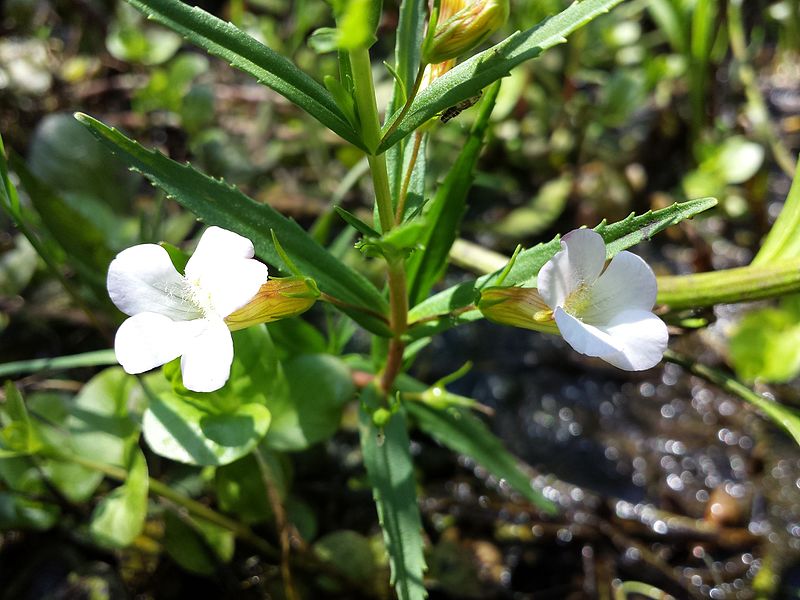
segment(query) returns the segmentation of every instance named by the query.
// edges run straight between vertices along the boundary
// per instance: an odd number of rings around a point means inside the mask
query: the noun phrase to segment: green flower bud
[[[509,0],[442,0],[435,32],[423,48],[423,60],[427,63],[439,63],[462,55],[478,45],[500,28],[507,20],[509,13]]]
[[[481,292],[481,297],[477,307],[487,319],[495,323],[544,332],[558,335],[559,331],[554,319],[552,311],[540,296],[536,288],[508,287],[491,287]]]
[[[320,293],[315,283],[312,279],[300,277],[288,277],[271,279],[262,285],[259,291],[248,304],[228,316],[225,320],[230,330],[234,331],[258,324],[270,322],[299,315],[309,309],[319,297]]]

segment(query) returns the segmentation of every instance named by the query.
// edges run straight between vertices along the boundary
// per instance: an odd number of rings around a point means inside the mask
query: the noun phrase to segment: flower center
[[[591,302],[590,286],[584,282],[581,282],[575,290],[568,296],[564,302],[563,309],[569,314],[575,317],[580,318],[583,313],[585,313]]]
[[[186,282],[189,294],[190,301],[195,305],[204,318],[205,317],[216,314],[210,293],[202,284],[200,277],[191,280],[187,278]]]

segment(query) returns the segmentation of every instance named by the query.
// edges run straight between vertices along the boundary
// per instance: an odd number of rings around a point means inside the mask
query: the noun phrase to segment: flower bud
[[[225,320],[230,330],[234,331],[258,324],[271,322],[299,315],[309,309],[319,297],[320,293],[313,279],[298,277],[288,277],[286,278],[273,278],[264,283],[248,304],[229,315]]]
[[[487,319],[495,323],[555,334],[560,333],[554,320],[552,311],[539,294],[535,288],[509,287],[492,287],[482,291],[478,308]]]
[[[435,32],[423,49],[423,60],[428,63],[439,63],[462,55],[478,45],[500,28],[509,16],[509,0],[442,0]]]

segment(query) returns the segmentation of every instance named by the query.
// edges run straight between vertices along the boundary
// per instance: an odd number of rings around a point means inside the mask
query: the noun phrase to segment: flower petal
[[[657,284],[655,275],[647,263],[638,256],[630,252],[622,251],[613,258],[609,266],[590,289],[589,304],[580,316],[587,322],[597,325],[607,324],[621,311],[629,309],[637,309],[649,312],[655,304],[657,292]]]
[[[562,249],[540,269],[537,280],[537,286],[540,294],[551,308],[563,305],[568,296],[582,284],[590,286],[596,281],[602,270],[605,263],[606,251],[605,244],[599,233],[589,229],[580,229],[571,232],[562,237],[561,244]]]
[[[161,314],[149,312],[143,312],[129,318],[119,327],[115,339],[115,351],[117,359],[127,373],[136,374],[144,372],[164,364],[181,355],[187,345],[187,340],[191,339],[189,324],[194,321],[175,321]]]
[[[244,306],[257,294],[260,288],[268,279],[268,270],[267,266],[252,258],[254,251],[252,243],[246,238],[232,232],[216,227],[210,227],[202,236],[196,251],[187,264],[186,273],[188,281],[199,289],[198,296],[204,300],[216,316],[223,318]]]
[[[654,366],[660,361],[667,346],[668,336],[666,325],[659,318],[649,311],[634,309],[620,312],[607,326],[599,327],[585,323],[569,314],[560,308],[556,308],[554,315],[556,322],[563,337],[576,351],[589,356],[598,357],[621,369],[633,371],[645,370]]]
[[[251,259],[254,255],[254,246],[250,240],[236,233],[212,225],[206,229],[202,235],[192,256],[186,265],[185,272],[188,279],[197,279],[206,270],[207,263],[214,264],[239,259]]]
[[[161,314],[174,320],[189,320],[197,317],[199,313],[195,305],[190,302],[185,280],[175,269],[165,249],[155,244],[142,244],[127,249],[119,253],[109,266],[107,285],[109,295],[113,303],[126,314],[131,315],[148,312]]]
[[[619,355],[602,358],[608,362],[622,369],[636,371],[648,369],[658,364],[661,360],[668,344],[668,332],[666,324],[658,317],[648,310],[634,309],[620,311],[603,329],[622,349]]]
[[[205,319],[197,322],[202,323],[202,328],[190,342],[183,355],[181,365],[183,384],[187,389],[198,392],[212,392],[224,386],[229,377],[233,356],[233,344],[231,335],[225,322],[220,319]]]

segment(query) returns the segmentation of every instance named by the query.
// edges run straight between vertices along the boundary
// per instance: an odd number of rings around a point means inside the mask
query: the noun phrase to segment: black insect
[[[462,101],[453,106],[450,107],[443,111],[440,116],[440,120],[442,123],[446,123],[456,117],[462,112],[477,103],[483,92],[479,92],[478,94]]]

